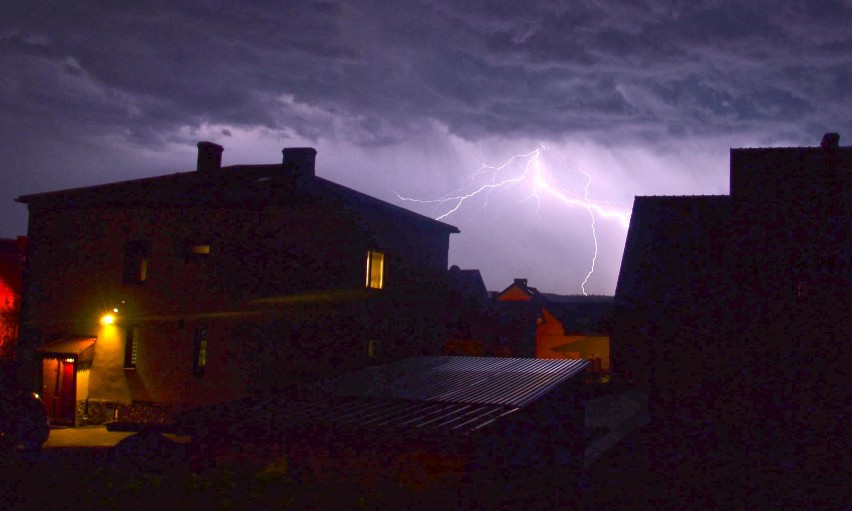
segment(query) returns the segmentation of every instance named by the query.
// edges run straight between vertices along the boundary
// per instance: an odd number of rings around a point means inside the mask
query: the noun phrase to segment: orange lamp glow
[[[100,323],[105,326],[108,325],[112,325],[115,321],[115,316],[111,314],[106,314],[100,319]]]

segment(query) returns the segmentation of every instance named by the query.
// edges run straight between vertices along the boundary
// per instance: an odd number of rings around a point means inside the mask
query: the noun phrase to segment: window
[[[150,244],[145,241],[129,241],[125,246],[124,273],[123,281],[126,283],[143,283],[147,281],[147,274],[150,249]]]
[[[187,263],[191,260],[195,260],[204,259],[210,256],[211,250],[211,243],[188,243],[186,247],[185,257]]]
[[[193,373],[197,376],[203,375],[206,365],[208,332],[207,328],[202,327],[195,330],[194,342],[193,365]]]
[[[379,340],[368,340],[366,346],[366,353],[367,357],[372,358],[376,358],[379,350]]]
[[[135,368],[136,366],[138,356],[139,330],[138,326],[132,326],[127,328],[125,350],[124,368],[129,369]]]
[[[384,255],[382,252],[372,251],[367,251],[366,268],[366,285],[368,288],[381,289],[383,286],[383,277]]]

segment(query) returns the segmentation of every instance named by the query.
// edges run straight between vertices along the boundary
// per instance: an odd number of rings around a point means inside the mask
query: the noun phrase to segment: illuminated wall
[[[601,358],[601,369],[610,370],[610,340],[609,336],[589,335],[562,335],[560,336],[549,336],[539,337],[537,341],[536,358],[548,358],[552,359],[575,358],[590,360]]]
[[[18,295],[0,279],[0,356],[10,356],[15,344],[18,330],[17,305]]]
[[[123,402],[129,402],[131,397],[123,367],[124,361],[124,349],[125,329],[117,325],[105,325],[100,328],[95,345],[95,355],[93,359],[89,376],[89,399]]]
[[[76,381],[77,385],[76,388],[76,401],[85,401],[89,396],[89,384],[90,368],[86,368],[88,369],[77,370]]]
[[[557,359],[568,359],[577,358],[591,360],[601,358],[601,369],[610,370],[610,336],[578,334],[566,334],[562,322],[546,308],[542,307],[541,314],[536,330],[536,347],[535,354],[536,358]],[[498,301],[532,301],[532,296],[516,284],[507,289],[498,297]]]

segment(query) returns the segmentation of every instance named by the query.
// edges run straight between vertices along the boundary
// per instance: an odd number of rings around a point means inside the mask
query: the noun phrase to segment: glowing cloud
[[[590,188],[592,184],[592,175],[582,170],[578,170],[586,179],[582,195],[573,192],[569,189],[555,186],[547,179],[554,174],[546,171],[540,157],[547,148],[542,143],[535,149],[526,153],[514,155],[503,163],[496,166],[483,163],[465,182],[457,192],[435,199],[420,199],[396,194],[400,200],[441,207],[443,211],[435,216],[435,220],[442,220],[455,213],[467,202],[482,198],[481,208],[487,208],[489,197],[494,190],[514,188],[523,186],[527,187],[522,199],[515,201],[519,203],[534,199],[537,205],[537,212],[540,207],[543,193],[566,206],[583,208],[589,213],[591,234],[594,242],[594,251],[589,270],[581,285],[582,294],[587,295],[585,287],[594,272],[599,249],[595,226],[596,215],[601,218],[616,222],[626,229],[629,224],[630,213],[611,207],[606,201],[593,201],[590,196]],[[518,167],[512,164],[519,160],[524,161],[520,171],[510,172]]]

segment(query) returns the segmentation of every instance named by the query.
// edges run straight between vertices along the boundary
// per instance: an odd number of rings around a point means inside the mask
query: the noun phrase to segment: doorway
[[[51,424],[74,425],[76,412],[76,360],[72,358],[61,359],[57,358],[44,358],[42,364],[42,389],[41,396],[46,406]]]

